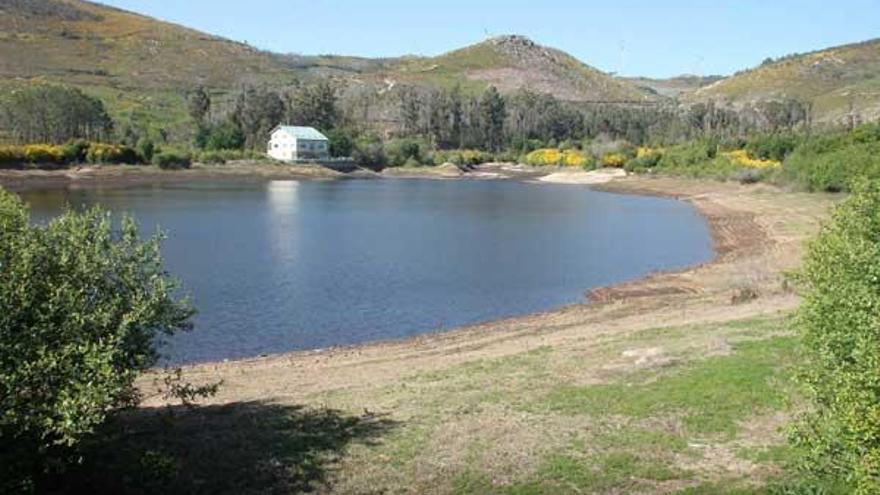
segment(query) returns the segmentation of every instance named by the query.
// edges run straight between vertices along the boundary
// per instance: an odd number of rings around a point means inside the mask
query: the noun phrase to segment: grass
[[[639,419],[665,414],[681,415],[687,432],[696,435],[723,434],[731,438],[738,430],[737,422],[749,413],[779,409],[785,404],[786,388],[780,385],[786,381],[785,371],[794,347],[794,340],[790,337],[778,337],[756,342],[749,342],[736,345],[731,356],[712,358],[657,376],[652,372],[638,373],[621,383],[582,387],[563,386],[549,393],[539,407],[566,414],[619,415]]]
[[[794,338],[788,334],[786,316],[780,315],[722,323],[660,328],[591,339],[589,345],[541,345],[514,355],[463,362],[432,373],[415,373],[401,380],[363,388],[342,388],[309,396],[306,407],[265,404],[236,404],[179,411],[169,420],[167,414],[141,413],[105,432],[115,446],[76,474],[77,486],[120,488],[107,481],[121,480],[166,493],[287,492],[301,490],[327,490],[336,493],[386,492],[531,494],[582,493],[760,493],[774,480],[783,479],[791,455],[776,424],[766,419],[786,415],[790,368],[795,363]],[[624,354],[630,349],[661,348],[670,360],[637,366]],[[710,344],[722,340],[730,345],[720,353]]]

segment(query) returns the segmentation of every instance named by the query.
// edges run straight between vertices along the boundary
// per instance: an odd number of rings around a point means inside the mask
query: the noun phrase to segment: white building
[[[290,126],[277,126],[271,133],[267,151],[268,155],[272,158],[285,161],[290,161],[314,159],[327,159],[329,155],[329,145],[328,138],[312,127]]]

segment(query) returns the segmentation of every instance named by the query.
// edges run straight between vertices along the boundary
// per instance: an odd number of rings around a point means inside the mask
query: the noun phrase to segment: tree
[[[282,122],[285,114],[285,107],[284,103],[277,93],[260,88],[248,87],[240,92],[237,98],[234,111],[231,117],[233,123],[240,129],[244,136],[246,146],[251,149],[263,148],[268,140],[270,131],[276,126]]]
[[[411,136],[419,135],[421,128],[420,122],[422,104],[419,95],[413,87],[406,87],[401,90],[399,97],[400,99],[400,111],[402,119],[403,129],[404,134]]]
[[[499,151],[503,145],[504,133],[504,123],[506,115],[505,102],[503,98],[494,86],[490,86],[483,94],[479,102],[482,133],[485,149],[492,151]]]
[[[11,91],[4,99],[0,100],[0,130],[4,130],[16,141],[26,143],[53,143],[58,144],[75,139],[100,140],[109,136],[114,125],[100,100],[89,96],[77,89],[51,85],[39,85]]]
[[[801,419],[792,437],[795,444],[803,449],[805,455],[803,464],[811,474],[826,478],[850,480],[859,494],[880,494],[880,320],[878,316],[880,301],[880,181],[865,181],[855,185],[852,195],[834,210],[832,220],[809,246],[800,276],[806,291],[797,320],[807,358],[799,375],[813,406]]]
[[[294,125],[312,126],[324,131],[329,131],[338,125],[339,115],[337,104],[336,90],[328,81],[322,81],[312,85],[301,86],[294,92],[288,113],[287,120]]]
[[[123,218],[120,229],[114,229],[110,214],[98,208],[83,212],[69,211],[45,226],[31,224],[27,209],[17,197],[0,190],[0,440],[0,491],[7,493],[33,490],[35,479],[57,461],[62,460],[115,409],[136,404],[138,396],[133,384],[136,375],[157,363],[159,339],[188,328],[193,311],[187,302],[177,297],[178,284],[163,271],[159,236],[141,242],[135,222],[129,217]]]
[[[241,150],[245,144],[245,137],[240,128],[233,122],[228,120],[215,124],[208,124],[200,127],[195,139],[196,148],[209,150]]]
[[[200,87],[188,97],[188,109],[190,115],[196,123],[200,125],[203,124],[211,106],[211,101],[210,97],[203,87]]]

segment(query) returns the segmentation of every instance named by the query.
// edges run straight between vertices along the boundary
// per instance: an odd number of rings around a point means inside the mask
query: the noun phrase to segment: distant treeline
[[[276,89],[251,85],[228,93],[213,93],[203,88],[189,92],[186,99],[192,126],[188,136],[169,136],[161,130],[140,128],[136,122],[114,123],[100,100],[73,88],[53,85],[35,85],[0,94],[0,138],[12,144],[68,145],[64,148],[6,147],[0,157],[4,164],[52,162],[58,164],[105,160],[104,155],[81,149],[109,150],[106,161],[151,163],[154,155],[170,154],[213,163],[262,155],[272,129],[279,124],[315,126],[329,137],[332,156],[349,156],[368,167],[435,165],[449,161],[463,165],[492,160],[590,167],[598,165],[626,166],[634,170],[695,171],[689,163],[716,161],[716,152],[735,152],[745,143],[768,136],[807,136],[813,131],[810,104],[794,100],[770,101],[734,110],[709,103],[686,106],[671,104],[636,105],[568,102],[527,90],[504,95],[491,86],[480,94],[467,93],[457,86],[450,89],[398,86],[383,99],[341,97],[342,91],[327,80]],[[747,153],[722,164],[744,176],[769,175],[769,171],[752,171],[763,157]],[[842,188],[842,179],[811,179],[810,188],[827,189]],[[689,149],[686,159],[675,159],[679,149]],[[89,143],[107,143],[118,148],[97,146]]]

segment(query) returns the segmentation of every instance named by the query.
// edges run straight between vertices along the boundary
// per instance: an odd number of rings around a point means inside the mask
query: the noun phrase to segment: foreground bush
[[[163,270],[158,236],[141,242],[135,222],[126,216],[117,232],[113,229],[109,213],[96,209],[85,212],[68,212],[43,227],[31,225],[27,209],[15,196],[0,190],[0,443],[0,493],[32,491],[38,478],[68,461],[78,444],[115,409],[136,404],[137,394],[132,383],[138,373],[157,363],[157,338],[189,328],[192,309],[176,296],[176,283]]]
[[[813,409],[801,419],[793,436],[794,443],[804,449],[804,465],[810,473],[820,477],[849,480],[861,494],[880,494],[880,317],[880,187],[880,181],[860,181],[854,188],[854,194],[835,210],[831,222],[809,246],[801,276],[806,292],[798,319],[807,358],[801,376]]]

